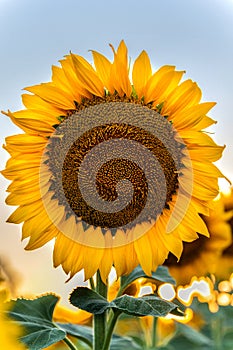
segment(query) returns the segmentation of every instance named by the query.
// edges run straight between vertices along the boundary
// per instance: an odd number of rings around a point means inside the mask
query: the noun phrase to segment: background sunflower
[[[230,276],[233,271],[233,244],[231,240],[231,244],[230,244],[223,250],[219,263],[217,264],[216,271],[215,273],[218,280],[230,279],[229,278]],[[229,227],[230,227],[231,239],[233,239],[233,215],[231,215],[233,212],[233,191],[232,186],[228,194],[222,194],[221,199],[223,203],[224,210],[224,214],[226,217],[228,221]]]
[[[201,277],[207,274],[214,273],[218,270],[224,271],[222,264],[222,260],[225,251],[227,252],[232,243],[232,229],[229,221],[231,221],[233,216],[233,211],[231,210],[226,211],[224,203],[225,201],[225,197],[222,193],[217,199],[213,201],[213,206],[209,216],[202,216],[210,233],[210,237],[208,238],[202,236],[196,241],[189,243],[185,243],[183,252],[179,261],[171,254],[168,257],[164,264],[169,267],[170,272],[176,280],[178,285],[184,285],[190,283],[193,276]]]

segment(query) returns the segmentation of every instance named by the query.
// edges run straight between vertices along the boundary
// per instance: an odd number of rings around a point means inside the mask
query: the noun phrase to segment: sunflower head
[[[23,238],[30,238],[25,249],[36,249],[55,237],[54,266],[62,265],[64,270],[72,276],[83,268],[87,279],[99,269],[102,279],[106,280],[112,266],[116,269],[118,276],[131,272],[139,263],[148,275],[159,265],[163,263],[170,250],[178,259],[182,253],[183,241],[193,241],[198,237],[196,231],[208,237],[208,231],[199,214],[208,214],[210,202],[218,193],[218,177],[223,175],[212,163],[221,157],[223,147],[218,146],[203,130],[215,122],[207,114],[214,104],[209,102],[201,103],[201,90],[191,79],[180,82],[185,71],[177,71],[174,66],[165,65],[153,73],[148,55],[144,50],[136,59],[130,76],[127,48],[123,40],[116,51],[113,47],[113,62],[96,51],[92,51],[93,65],[79,55],[71,53],[61,60],[59,67],[52,66],[52,81],[26,88],[29,93],[22,95],[25,110],[6,113],[25,133],[7,138],[5,147],[11,156],[2,175],[13,181],[8,189],[7,204],[19,206],[7,221],[17,223],[23,222]]]
[[[228,224],[228,228],[229,234],[231,238],[229,244],[226,246],[221,255],[219,263],[217,266],[215,273],[217,278],[221,280],[222,279],[229,279],[230,276],[233,272],[233,189],[231,186],[228,193],[221,193],[221,197],[222,207],[224,217]]]
[[[229,251],[232,244],[232,230],[229,223],[232,221],[233,214],[233,210],[226,211],[224,201],[225,196],[221,193],[213,202],[213,206],[210,211],[209,216],[201,216],[206,224],[210,234],[209,238],[202,235],[196,240],[192,242],[185,242],[183,252],[178,263],[175,256],[170,253],[164,264],[169,267],[170,272],[175,278],[178,284],[185,284],[189,283],[193,276],[201,277],[207,274],[214,273],[219,269],[218,266],[223,266],[219,263],[222,261],[222,256]]]
[[[19,337],[23,335],[23,329],[17,323],[12,321],[11,319],[6,316],[6,312],[9,311],[9,305],[2,300],[2,295],[0,295],[0,348],[2,349],[15,350],[26,350],[26,348],[23,343],[19,342]]]

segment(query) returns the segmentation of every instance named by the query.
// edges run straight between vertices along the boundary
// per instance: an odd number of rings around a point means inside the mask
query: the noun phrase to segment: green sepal
[[[163,109],[164,102],[164,101],[156,105],[156,111],[159,113],[161,113],[162,107]]]
[[[63,122],[65,118],[65,116],[61,115],[62,116],[58,116],[57,118],[59,122]]]
[[[19,299],[10,302],[10,307],[9,316],[16,321],[22,326],[24,330],[24,335],[19,339],[31,350],[39,350],[47,347],[62,340],[66,337],[66,332],[63,330],[58,328],[52,321],[53,312],[56,305],[60,297],[50,294],[50,295],[46,295],[33,300],[23,299]]]

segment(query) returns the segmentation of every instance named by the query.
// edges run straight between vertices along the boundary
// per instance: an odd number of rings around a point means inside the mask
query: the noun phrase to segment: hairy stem
[[[154,317],[153,320],[152,336],[152,340],[151,343],[152,343],[151,345],[152,349],[156,349],[157,337],[157,326],[158,318],[156,317]]]
[[[104,313],[96,315],[94,315],[94,350],[102,350],[105,339],[106,330],[107,314],[105,311]],[[99,271],[97,271],[96,280],[96,292],[100,294],[102,296],[106,298],[107,296],[107,286],[102,280]]]
[[[106,337],[104,342],[102,350],[109,350],[109,348],[113,332],[114,328],[118,318],[121,313],[120,311],[117,311],[113,312],[109,320],[108,324],[108,328],[106,333]]]
[[[69,338],[65,337],[63,340],[67,345],[70,349],[74,350],[78,350],[78,349],[74,344]]]

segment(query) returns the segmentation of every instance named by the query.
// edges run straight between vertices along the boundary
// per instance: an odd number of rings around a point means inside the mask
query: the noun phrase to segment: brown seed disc
[[[77,221],[82,221],[84,228],[91,226],[101,227],[103,232],[109,228],[114,236],[115,228],[121,228],[125,230],[132,228],[138,223],[155,221],[168,204],[178,187],[178,173],[182,166],[182,146],[176,139],[176,134],[169,122],[155,111],[143,106],[127,102],[106,102],[82,109],[78,112],[71,114],[57,129],[47,146],[47,160],[52,176],[50,190],[54,192],[54,197],[66,208],[67,216],[75,215]]]

